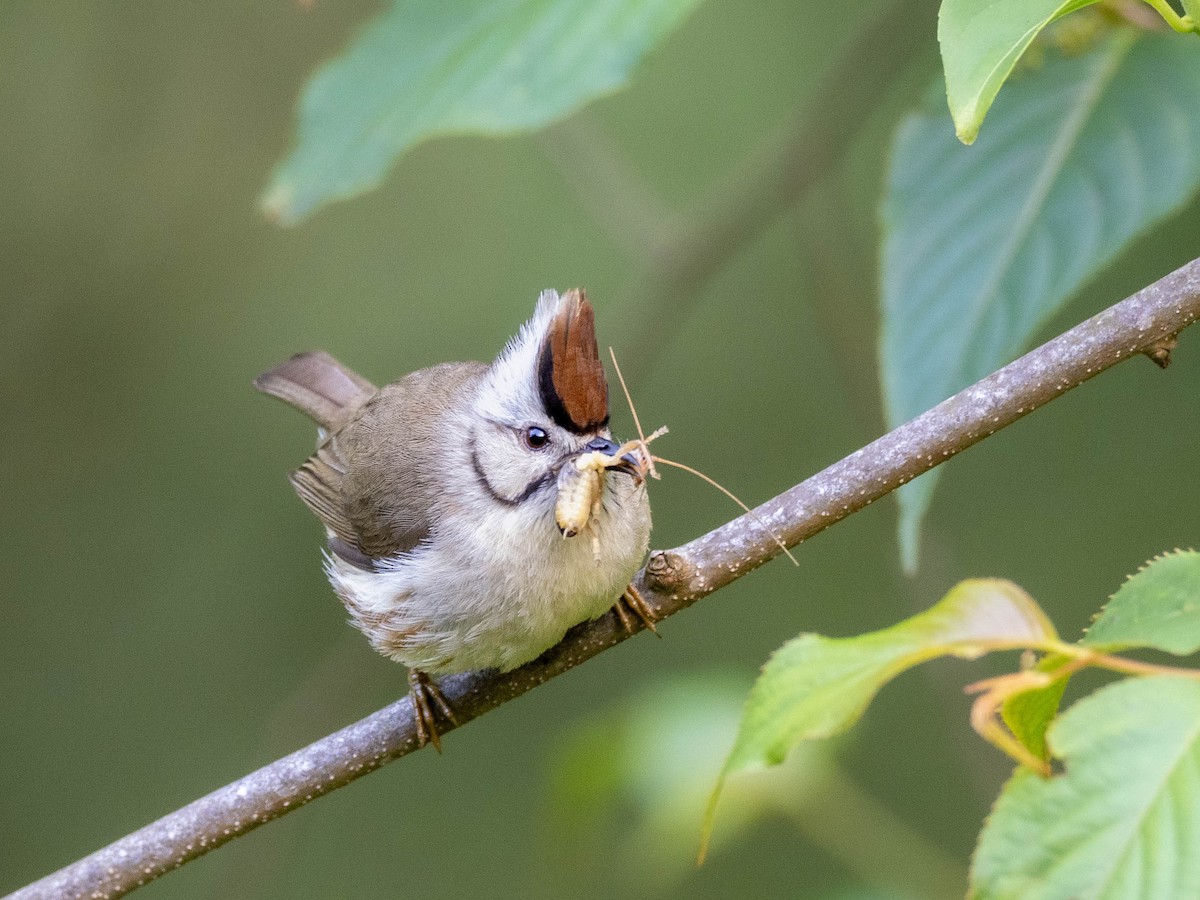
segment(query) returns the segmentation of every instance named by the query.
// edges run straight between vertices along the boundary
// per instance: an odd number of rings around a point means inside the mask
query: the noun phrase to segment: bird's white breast
[[[563,538],[555,525],[553,503],[513,508],[492,504],[462,515],[441,516],[440,525],[411,553],[378,563],[376,572],[363,571],[333,556],[327,561],[326,573],[356,623],[379,651],[411,667],[432,673],[465,671],[480,668],[512,669],[532,659],[559,641],[569,626],[601,615],[617,601],[644,557],[649,541],[650,515],[645,486],[622,474],[606,478],[602,512],[584,531],[572,538]]]

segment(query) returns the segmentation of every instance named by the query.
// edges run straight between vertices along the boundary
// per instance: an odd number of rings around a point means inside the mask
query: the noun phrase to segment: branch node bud
[[[1171,352],[1177,344],[1177,335],[1170,335],[1148,346],[1143,353],[1162,369],[1167,369],[1171,359]]]
[[[677,554],[667,551],[653,551],[645,568],[647,581],[657,588],[670,589],[685,579],[689,568],[683,558]]]

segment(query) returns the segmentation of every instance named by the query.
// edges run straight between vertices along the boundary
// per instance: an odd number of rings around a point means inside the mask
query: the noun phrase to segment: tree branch
[[[1200,318],[1200,258],[1088,320],[758,508],[681,547],[653,553],[635,582],[659,617],[670,616],[770,560],[781,551],[763,524],[794,546],[1122,360],[1144,353],[1159,363],[1181,330]],[[210,850],[418,748],[410,700],[406,698],[206,796],[10,896],[14,898],[117,897]],[[534,661],[510,673],[478,672],[446,677],[439,685],[463,724],[583,662],[629,637],[612,614],[572,628],[562,642]]]

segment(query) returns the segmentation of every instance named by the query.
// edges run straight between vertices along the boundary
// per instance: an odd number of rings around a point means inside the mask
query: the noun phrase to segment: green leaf
[[[1045,323],[1080,286],[1138,235],[1187,201],[1200,186],[1200,54],[1193,43],[1168,35],[1133,37],[1124,29],[1092,53],[1072,59],[1049,53],[1044,67],[1010,84],[992,110],[988,129],[972,149],[961,146],[944,126],[944,111],[932,107],[905,120],[897,131],[883,207],[881,370],[888,423],[895,427],[1018,356]],[[901,489],[900,540],[906,569],[915,568],[918,529],[934,489],[936,473],[930,473]]]
[[[1001,715],[1006,725],[1021,744],[1039,759],[1049,760],[1049,751],[1046,745],[1045,732],[1056,715],[1069,678],[1063,677],[1047,686],[1018,693],[1005,700],[1001,707]],[[1070,658],[1057,654],[1050,654],[1042,658],[1035,667],[1036,671],[1051,672],[1068,662]]]
[[[944,655],[974,658],[993,650],[1036,645],[1055,638],[1054,628],[1033,599],[1014,583],[996,579],[962,581],[932,608],[889,628],[850,638],[830,638],[808,633],[786,643],[769,660],[749,696],[734,747],[726,761],[723,775],[762,764],[778,764],[800,741],[831,736],[849,728],[859,718],[874,695],[888,681],[918,663]]]
[[[1110,650],[1132,647],[1151,647],[1182,656],[1200,651],[1200,553],[1193,550],[1176,552],[1157,557],[1128,579],[1113,596],[1089,629],[1082,643]]]
[[[1200,682],[1176,677],[1131,678],[1110,685],[1074,705],[1051,726],[1048,737],[1054,754],[1066,761],[1066,773],[1047,779],[1020,769],[1006,785],[982,833],[973,859],[971,896],[983,900],[1069,900],[1074,897],[1125,900],[1200,897],[1200,853],[1195,852],[1200,826]]]
[[[419,0],[395,0],[389,8],[368,24],[344,53],[317,71],[302,94],[297,141],[289,157],[278,167],[261,203],[267,213],[282,223],[293,224],[328,202],[358,195],[378,185],[399,155],[422,139],[453,133],[507,134],[532,129],[562,117],[589,100],[620,88],[643,57],[684,19],[698,0],[462,0],[453,4]]]
[[[982,122],[999,90],[1024,52],[1041,31],[1056,18],[1092,4],[1095,0],[1008,0],[1004,2],[981,2],[977,0],[944,0],[938,13],[938,34],[946,85],[946,95],[959,139],[968,146],[975,140]]]

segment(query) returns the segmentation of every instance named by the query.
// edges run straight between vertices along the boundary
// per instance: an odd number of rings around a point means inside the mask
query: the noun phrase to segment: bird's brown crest
[[[544,337],[539,357],[539,387],[547,412],[558,425],[577,433],[585,433],[604,426],[608,420],[608,390],[602,362],[599,357],[593,310],[582,289],[573,289],[566,294]]]

